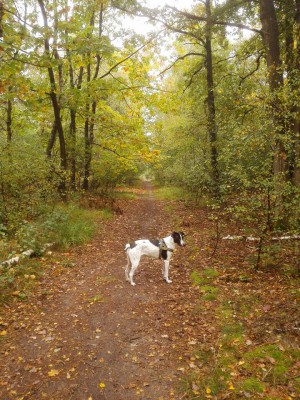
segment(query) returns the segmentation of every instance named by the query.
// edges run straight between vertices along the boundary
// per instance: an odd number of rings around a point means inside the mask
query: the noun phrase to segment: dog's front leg
[[[169,262],[168,260],[164,260],[163,273],[164,280],[168,283],[172,283],[171,279],[170,281],[168,274],[169,276]]]

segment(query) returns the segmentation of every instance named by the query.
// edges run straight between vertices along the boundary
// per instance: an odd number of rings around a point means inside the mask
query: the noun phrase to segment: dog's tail
[[[125,246],[124,251],[126,251],[130,248],[130,244],[128,242]]]

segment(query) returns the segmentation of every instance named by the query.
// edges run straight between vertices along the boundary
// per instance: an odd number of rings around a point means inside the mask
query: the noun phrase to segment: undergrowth
[[[187,192],[183,189],[179,187],[167,186],[163,186],[165,187],[160,187],[155,189],[154,192],[155,197],[159,200],[185,200],[189,197],[188,196]]]
[[[73,246],[81,245],[90,240],[101,222],[111,217],[111,212],[108,210],[97,210],[85,209],[73,204],[60,204],[34,221],[23,221],[16,233],[13,237],[2,237],[0,243],[0,278],[0,303],[6,302],[14,298],[21,299],[25,299],[35,285],[35,283],[38,279],[47,269],[47,258],[41,258],[48,245],[57,250],[62,250],[67,249]],[[21,257],[18,263],[11,264],[3,262],[19,255],[24,251],[29,250],[33,250],[33,258]],[[69,264],[65,267],[70,267]]]

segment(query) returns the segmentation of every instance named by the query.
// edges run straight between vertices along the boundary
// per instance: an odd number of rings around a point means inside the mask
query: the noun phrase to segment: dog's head
[[[173,239],[175,243],[182,247],[184,247],[186,245],[184,241],[185,234],[182,232],[176,232],[174,231],[171,236],[172,236]]]

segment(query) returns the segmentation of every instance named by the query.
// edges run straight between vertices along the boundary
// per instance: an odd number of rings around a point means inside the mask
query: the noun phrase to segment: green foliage
[[[53,210],[42,223],[42,227],[44,228],[44,236],[49,241],[56,244],[57,246],[65,248],[82,244],[87,241],[90,240],[96,228],[96,220],[105,217],[106,219],[109,215],[108,212],[87,210],[74,205],[61,205]]]
[[[6,302],[13,298],[20,299],[25,299],[35,285],[35,283],[47,267],[43,260],[35,257],[44,253],[48,244],[52,244],[52,247],[63,249],[82,244],[90,240],[98,227],[99,222],[111,217],[111,213],[107,210],[101,210],[97,211],[84,209],[74,204],[57,205],[53,210],[49,209],[35,221],[24,221],[17,231],[14,242],[0,241],[0,251],[1,261],[6,260],[25,250],[33,249],[35,258],[29,259],[25,257],[20,259],[19,263],[12,265],[5,265],[0,266],[0,302]],[[67,261],[65,261],[60,264],[66,268],[71,268],[75,265]]]
[[[165,186],[155,189],[154,193],[155,197],[161,200],[180,200],[184,199],[188,196],[187,195],[186,191],[179,187],[169,186]]]
[[[1,232],[14,233],[22,223],[23,220],[35,218],[42,212],[45,205],[50,204],[57,200],[58,196],[55,187],[56,183],[55,179],[50,179],[50,166],[43,155],[40,141],[28,134],[8,146],[0,141],[0,193],[1,197],[0,208],[0,221],[2,228]]]

